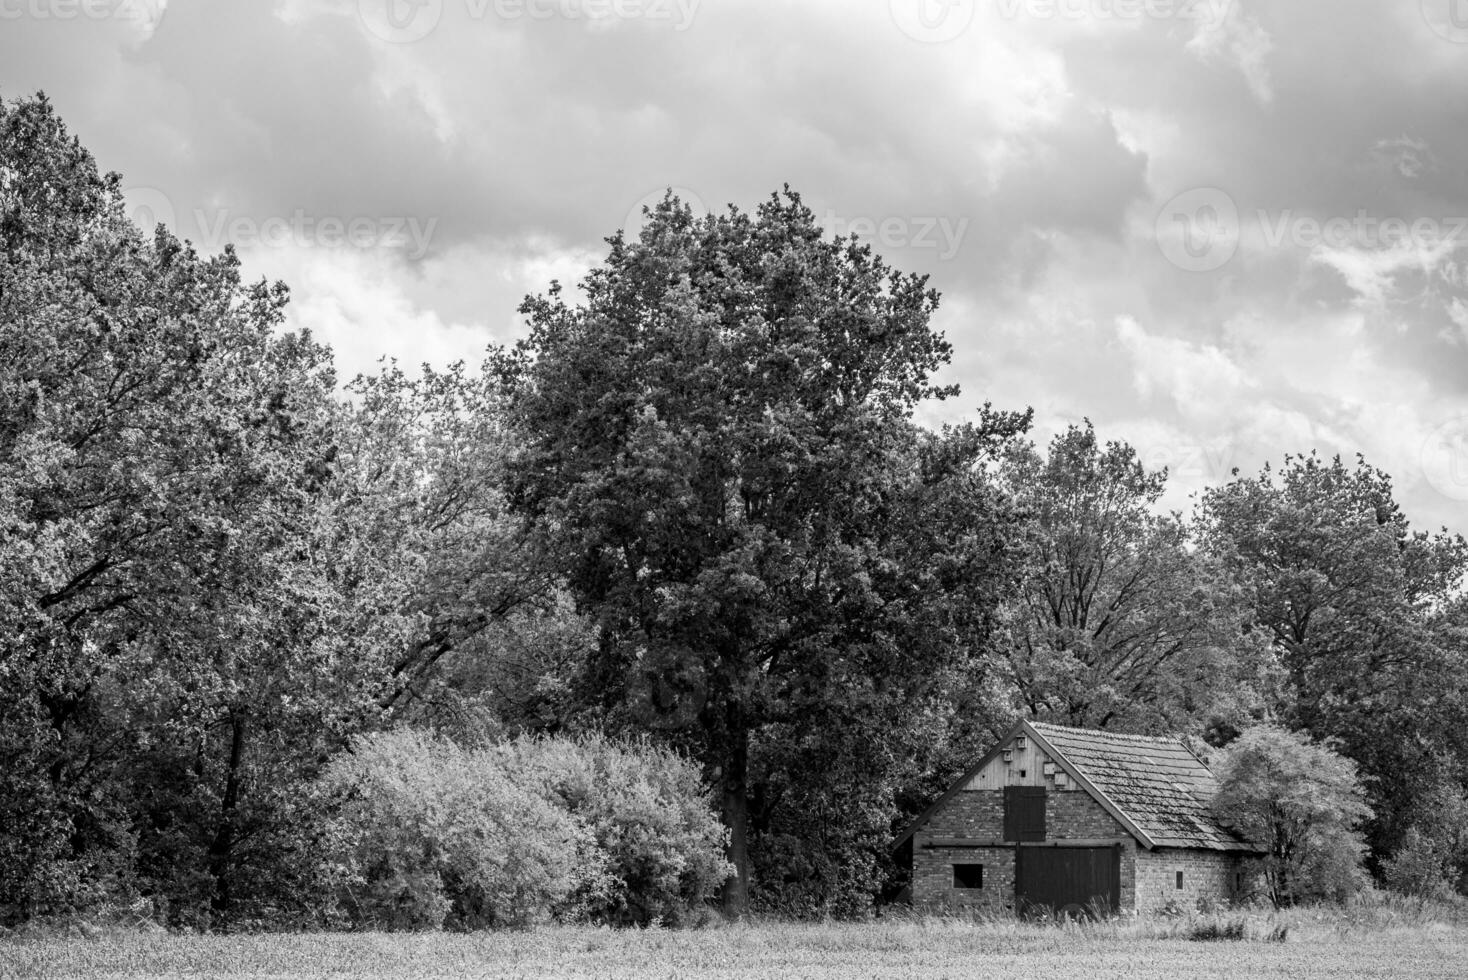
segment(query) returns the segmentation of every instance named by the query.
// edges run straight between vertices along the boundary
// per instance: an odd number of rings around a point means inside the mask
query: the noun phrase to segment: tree
[[[910,420],[919,401],[947,394],[931,377],[949,359],[949,344],[928,326],[938,298],[921,277],[898,273],[854,239],[825,241],[812,213],[788,189],[749,215],[736,209],[700,220],[671,195],[654,210],[636,242],[614,235],[606,261],[583,281],[584,304],[569,306],[559,284],[522,304],[531,336],[498,361],[522,450],[510,465],[511,502],[548,531],[577,601],[596,623],[599,645],[585,682],[612,717],[651,727],[696,752],[716,785],[736,876],[724,892],[725,909],[737,915],[750,903],[751,796],[764,797],[750,760],[770,765],[761,737],[779,729],[781,746],[902,720],[898,706],[932,695],[929,683],[977,642],[970,628],[990,613],[1011,569],[1002,501],[979,477],[978,465],[1028,420],[998,413],[939,437],[921,432]],[[890,739],[877,730],[863,748],[879,773],[891,770]]]
[[[1445,897],[1461,890],[1468,859],[1468,794],[1464,793],[1461,780],[1454,775],[1454,761],[1444,757],[1438,759],[1438,773],[1430,788],[1416,799],[1407,820],[1408,827],[1395,851],[1382,865],[1382,878],[1389,887],[1402,893],[1425,898]]]
[[[1165,486],[1166,472],[1147,472],[1130,446],[1116,441],[1100,446],[1088,421],[1056,435],[1043,459],[1030,444],[1016,444],[1003,460],[1002,480],[1028,518],[1031,544],[1030,564],[1019,597],[1008,614],[1004,649],[1007,679],[1024,714],[1069,725],[1139,731],[1197,730],[1206,723],[1239,724],[1258,704],[1270,670],[1271,651],[1243,634],[1247,613],[1242,590],[1218,561],[1193,549],[1186,524],[1177,516],[1153,512]]]
[[[498,660],[510,620],[532,627],[538,614],[557,613],[554,570],[532,528],[508,508],[503,492],[505,462],[512,450],[495,378],[468,373],[460,363],[440,372],[425,365],[417,378],[389,363],[378,374],[358,377],[346,388],[350,398],[337,433],[329,498],[322,505],[323,548],[331,557],[332,575],[343,600],[334,631],[369,645],[385,663],[387,671],[374,708],[399,720],[419,721],[445,708],[442,697],[454,698],[444,678],[488,668],[481,662]]]
[[[327,351],[303,335],[278,334],[287,292],[278,284],[244,285],[233,253],[203,259],[164,229],[146,240],[127,218],[116,175],[101,175],[43,98],[0,105],[0,759],[0,807],[19,818],[0,829],[0,909],[20,917],[135,888],[140,875],[163,874],[207,908],[228,909],[241,866],[240,849],[261,809],[249,806],[249,776],[271,753],[253,748],[304,730],[320,729],[339,688],[326,683],[316,627],[323,583],[307,558],[316,496],[327,476],[333,380]]]
[[[1365,881],[1360,865],[1364,844],[1354,827],[1372,814],[1356,776],[1356,765],[1327,746],[1270,724],[1248,729],[1213,762],[1220,788],[1212,806],[1221,823],[1265,848],[1264,871],[1270,898],[1278,906],[1311,899],[1341,899],[1358,890]]]
[[[1288,457],[1278,472],[1267,467],[1255,478],[1240,478],[1205,493],[1200,510],[1203,544],[1248,583],[1253,623],[1278,653],[1286,682],[1272,711],[1290,727],[1335,740],[1365,774],[1377,817],[1367,830],[1378,857],[1394,851],[1413,818],[1416,800],[1431,791],[1441,776],[1440,759],[1456,759],[1454,778],[1461,778],[1465,749],[1465,663],[1460,592],[1468,559],[1468,547],[1460,535],[1414,531],[1396,503],[1388,475],[1359,459],[1354,467],[1312,456]]]

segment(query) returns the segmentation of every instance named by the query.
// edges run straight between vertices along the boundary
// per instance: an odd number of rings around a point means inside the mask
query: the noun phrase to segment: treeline
[[[787,189],[755,210],[699,218],[670,197],[633,241],[617,235],[574,299],[557,284],[523,304],[527,339],[489,352],[481,370],[383,371],[339,385],[326,347],[282,328],[286,287],[245,281],[235,255],[201,256],[163,227],[147,238],[128,220],[119,191],[40,98],[0,104],[0,914],[6,921],[146,901],[172,924],[515,924],[525,909],[611,921],[687,921],[716,888],[727,911],[859,915],[895,886],[886,848],[898,827],[1019,716],[1136,732],[1183,731],[1221,746],[1262,720],[1335,742],[1367,779],[1371,869],[1406,868],[1435,887],[1460,888],[1468,865],[1468,609],[1463,538],[1412,530],[1379,469],[1306,455],[1206,491],[1190,516],[1158,513],[1166,473],[1148,472],[1131,448],[1074,425],[1042,451],[1026,439],[1031,416],[986,407],[974,422],[932,431],[914,421],[919,404],[954,393],[934,382],[952,349],[929,325],[939,295],[852,239],[825,239],[814,215]],[[504,854],[528,855],[536,844],[538,892],[504,878]]]

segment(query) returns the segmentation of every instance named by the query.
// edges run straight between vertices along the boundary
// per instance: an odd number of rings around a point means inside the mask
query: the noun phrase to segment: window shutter
[[[1046,791],[1044,787],[1010,786],[1005,788],[1004,839],[1010,841],[1042,842],[1046,840]]]

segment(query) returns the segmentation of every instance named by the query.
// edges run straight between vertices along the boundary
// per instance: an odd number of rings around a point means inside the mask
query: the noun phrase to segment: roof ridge
[[[1030,722],[1034,727],[1042,730],[1087,736],[1092,736],[1108,740],[1122,740],[1154,743],[1159,742],[1178,745],[1185,748],[1182,735],[1178,733],[1163,735],[1142,735],[1097,729],[1092,729],[1041,722]]]

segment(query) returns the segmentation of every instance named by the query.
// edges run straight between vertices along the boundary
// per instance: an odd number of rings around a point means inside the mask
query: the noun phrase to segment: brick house
[[[1070,914],[1088,909],[1148,912],[1172,904],[1237,901],[1247,889],[1258,849],[1217,824],[1208,806],[1218,787],[1209,769],[1176,737],[1144,737],[1022,721],[907,829],[894,848],[900,860],[911,863],[910,897],[915,905],[1020,910]]]

